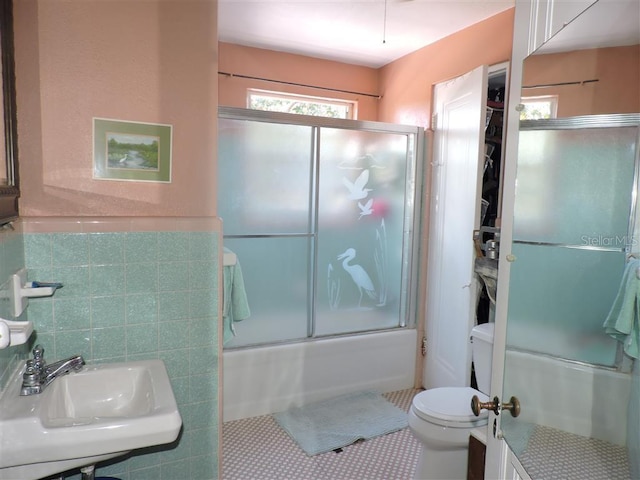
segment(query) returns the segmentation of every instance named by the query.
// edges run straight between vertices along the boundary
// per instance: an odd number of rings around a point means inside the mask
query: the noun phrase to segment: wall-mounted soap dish
[[[28,341],[33,331],[33,323],[29,321],[12,321],[0,318],[0,349],[23,344]]]
[[[27,273],[25,269],[21,269],[11,276],[10,291],[10,296],[12,304],[12,315],[16,318],[20,316],[28,304],[28,299],[36,297],[45,297],[53,295],[56,289],[61,287],[61,284],[42,284],[35,282],[26,283]]]

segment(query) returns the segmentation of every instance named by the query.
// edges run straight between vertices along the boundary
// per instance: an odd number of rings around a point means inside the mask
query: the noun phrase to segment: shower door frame
[[[581,250],[602,251],[607,252],[631,254],[633,249],[633,242],[640,239],[634,238],[637,221],[638,196],[640,177],[640,114],[632,113],[628,114],[599,114],[559,118],[532,120],[521,120],[519,131],[579,130],[586,129],[623,128],[638,128],[637,134],[634,169],[634,175],[632,183],[631,202],[627,224],[627,235],[624,247],[614,248],[605,246],[589,245],[553,244],[542,242],[531,242],[511,239],[511,245],[516,244],[542,245]],[[623,355],[621,343],[617,342],[616,366],[599,365],[523,349],[518,349],[528,353],[556,358],[571,364],[592,366],[609,370],[615,370],[623,372],[629,372],[631,365],[627,358]]]
[[[294,343],[354,335],[392,331],[403,328],[416,328],[419,305],[420,255],[422,247],[422,212],[424,207],[422,199],[425,146],[425,130],[421,127],[378,122],[302,115],[249,109],[234,107],[218,107],[218,119],[224,119],[304,126],[312,128],[311,175],[312,189],[310,193],[310,232],[303,235],[308,237],[311,254],[309,260],[309,288],[307,310],[307,337],[263,342],[224,348],[231,350]],[[404,201],[401,276],[402,282],[400,290],[401,298],[399,306],[399,325],[391,327],[331,334],[316,335],[317,271],[318,204],[319,186],[320,143],[319,136],[323,128],[340,129],[378,133],[407,135],[409,143],[413,137],[413,144],[408,144],[405,179],[406,187]],[[273,238],[283,236],[276,234],[254,235],[229,235],[223,234],[223,238]],[[289,234],[299,236],[304,234]]]

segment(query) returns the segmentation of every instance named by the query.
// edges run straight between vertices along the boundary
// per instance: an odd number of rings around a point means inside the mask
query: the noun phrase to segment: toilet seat
[[[471,409],[471,398],[477,394],[481,402],[487,402],[490,398],[478,390],[468,387],[441,387],[424,391],[415,396],[412,401],[412,407],[417,416],[428,422],[438,425],[448,427],[469,428],[487,424],[488,412],[483,410],[479,416],[475,416]]]

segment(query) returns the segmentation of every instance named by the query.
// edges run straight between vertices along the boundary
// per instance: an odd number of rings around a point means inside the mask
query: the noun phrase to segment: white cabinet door
[[[528,40],[528,48],[527,53],[531,53],[539,47],[583,11],[597,0],[516,0],[516,7],[528,9],[529,13]],[[523,34],[520,30],[517,35]]]

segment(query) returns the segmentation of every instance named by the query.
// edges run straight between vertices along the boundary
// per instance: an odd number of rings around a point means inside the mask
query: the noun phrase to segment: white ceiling
[[[254,47],[292,53],[378,68],[449,35],[501,12],[513,6],[515,0],[218,0],[218,33],[220,41]]]

